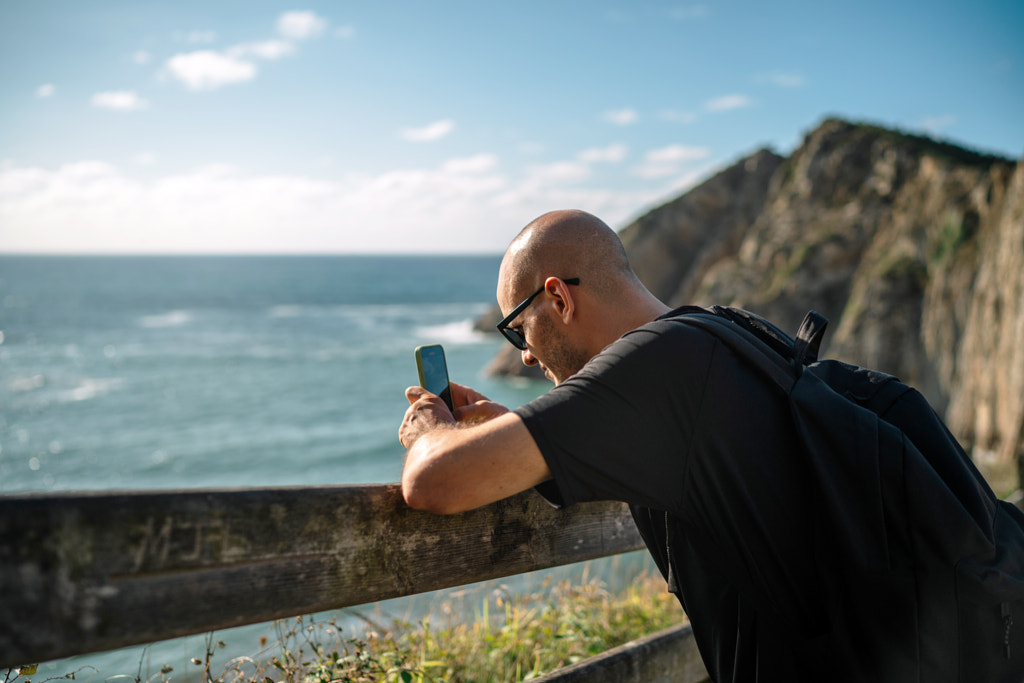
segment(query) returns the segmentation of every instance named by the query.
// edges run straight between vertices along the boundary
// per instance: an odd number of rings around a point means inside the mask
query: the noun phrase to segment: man
[[[525,229],[510,246],[499,272],[498,300],[505,312],[515,308],[518,302],[540,286],[540,290],[506,328],[526,341],[521,347],[524,364],[539,365],[557,386],[579,371],[588,360],[625,333],[670,310],[647,291],[632,272],[617,235],[597,218],[581,212],[563,211],[544,215]],[[399,432],[403,445],[410,449],[403,475],[403,493],[411,506],[441,513],[453,513],[485,505],[544,482],[553,476],[534,439],[519,415],[487,401],[473,390],[454,384],[453,393],[461,398],[454,416],[439,407],[433,396],[417,386],[406,391],[412,405]],[[552,273],[559,273],[569,281],[579,272],[585,284],[573,286]],[[459,423],[473,423],[473,430],[452,430]],[[489,447],[500,442],[498,450]]]
[[[671,309],[651,294],[634,275],[618,236],[598,218],[580,211],[557,211],[543,215],[525,228],[509,246],[500,267],[497,298],[506,317],[499,329],[521,350],[525,365],[539,365],[556,385],[549,393],[512,412],[467,387],[453,383],[454,415],[437,397],[416,386],[406,391],[410,404],[399,434],[408,452],[401,485],[409,506],[444,514],[474,509],[533,487],[556,505],[589,500],[620,500],[630,503],[645,538],[661,536],[651,550],[690,618],[707,668],[715,681],[810,679],[834,670],[810,644],[824,633],[825,623],[811,549],[806,475],[796,456],[765,458],[763,444],[773,444],[771,454],[798,450],[784,403],[754,378],[754,374],[710,334],[672,320]],[[732,387],[748,386],[748,400],[732,406]]]
[[[908,534],[900,517],[878,519],[873,490],[853,489],[852,513],[878,522],[870,531],[889,573],[850,568],[836,553],[838,530],[824,524],[819,489],[827,485],[809,469],[822,461],[808,458],[785,396],[715,335],[687,322],[655,297],[635,278],[617,235],[596,217],[579,211],[555,211],[533,221],[511,243],[500,266],[497,297],[505,318],[498,327],[521,352],[525,365],[539,365],[556,385],[550,392],[511,412],[469,388],[453,383],[454,414],[437,397],[416,386],[406,391],[410,405],[398,435],[408,451],[402,481],[403,495],[410,506],[443,514],[473,509],[533,487],[555,505],[591,500],[627,501],[643,538],[689,617],[705,664],[714,681],[900,681],[918,678],[924,661],[931,680],[983,680],[957,670],[956,642],[915,641],[915,619],[948,624],[937,632],[959,634],[961,653],[975,631],[937,600],[918,604],[917,588],[937,579],[958,591],[965,585],[949,563],[914,583],[911,571],[930,549],[904,543],[911,555],[887,554],[888,540]],[[991,630],[985,637],[1009,651],[1016,589],[1008,591],[1001,609],[978,610]],[[908,495],[900,475],[882,482],[881,494],[898,502]],[[991,510],[987,496],[964,496]],[[969,475],[958,484],[973,492],[976,481]]]

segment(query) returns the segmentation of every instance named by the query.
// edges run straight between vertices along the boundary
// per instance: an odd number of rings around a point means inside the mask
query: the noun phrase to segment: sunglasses
[[[518,305],[503,319],[496,326],[499,332],[515,347],[520,350],[527,350],[527,345],[524,335],[519,331],[509,326],[532,302],[540,293],[544,291],[545,286],[543,286],[528,297]],[[579,278],[571,278],[561,280],[568,285],[579,285]]]

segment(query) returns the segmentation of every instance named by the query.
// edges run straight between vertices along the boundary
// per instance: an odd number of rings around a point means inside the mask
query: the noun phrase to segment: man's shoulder
[[[657,337],[670,336],[707,338],[711,337],[704,330],[693,325],[686,325],[686,318],[696,314],[713,315],[712,311],[698,306],[689,305],[676,308],[660,316],[654,320],[627,333],[623,338],[632,338],[633,343],[652,343]]]
[[[626,372],[646,367],[651,364],[698,363],[702,360],[708,361],[718,340],[711,334],[697,326],[686,324],[685,317],[693,313],[710,313],[706,310],[692,305],[674,310],[648,323],[628,332],[593,359],[591,370],[606,371],[614,367],[620,367]]]
[[[714,314],[714,312],[710,309],[695,305],[685,305],[675,308],[660,316],[655,320],[667,320],[681,317],[682,316],[697,314]]]

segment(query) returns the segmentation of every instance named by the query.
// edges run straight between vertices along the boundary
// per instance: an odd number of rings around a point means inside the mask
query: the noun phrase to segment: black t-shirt
[[[817,675],[813,643],[827,630],[813,552],[809,483],[784,397],[709,333],[679,321],[670,314],[630,332],[595,356],[580,372],[518,410],[555,477],[537,490],[556,505],[593,500],[619,500],[630,504],[642,530],[662,525],[661,540],[652,542],[649,529],[644,537],[688,613],[705,662],[716,681],[800,679]]]

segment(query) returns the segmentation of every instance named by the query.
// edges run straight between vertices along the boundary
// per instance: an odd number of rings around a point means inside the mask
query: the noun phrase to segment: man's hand
[[[450,514],[476,508],[517,493],[551,478],[551,473],[531,435],[519,416],[468,387],[451,382],[454,411],[450,411],[439,397],[419,387],[411,387],[405,391],[410,404],[399,431],[400,442],[408,449],[402,477],[402,490],[406,503],[414,508],[442,514]]]
[[[454,417],[459,424],[475,424],[485,422],[507,412],[508,408],[492,401],[474,389],[454,382],[450,382],[453,404],[455,406]]]
[[[418,386],[407,388],[405,393],[410,405],[406,412],[399,430],[399,439],[401,444],[408,449],[424,434],[440,429],[453,428],[457,425],[456,420],[441,398]]]
[[[451,381],[450,385],[455,413],[448,411],[447,407],[439,397],[419,386],[410,387],[404,392],[410,405],[399,431],[400,441],[404,447],[409,448],[424,434],[439,429],[449,429],[461,425],[478,424],[508,412],[508,408],[489,400],[484,395],[469,387]]]

